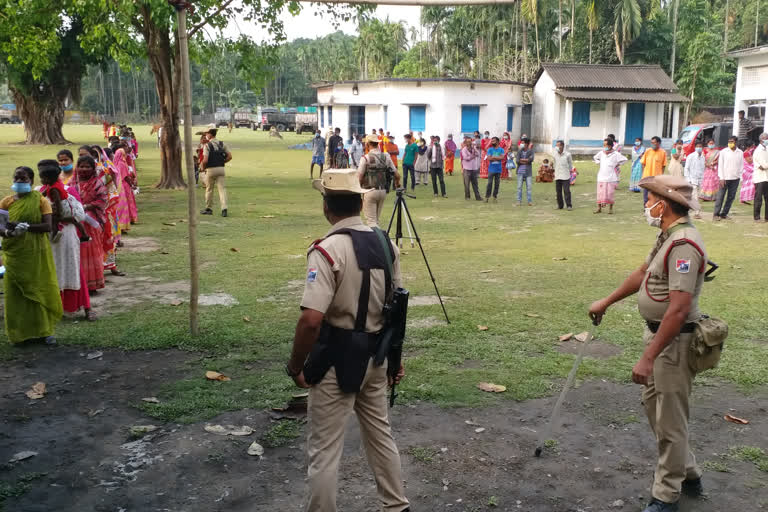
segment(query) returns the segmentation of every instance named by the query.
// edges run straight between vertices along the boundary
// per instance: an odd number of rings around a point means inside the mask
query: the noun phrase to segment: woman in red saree
[[[76,171],[77,175],[77,190],[81,198],[86,216],[84,224],[86,232],[92,240],[81,243],[81,256],[82,268],[85,275],[88,289],[93,292],[105,287],[104,272],[103,230],[106,223],[106,210],[108,198],[108,194],[103,182],[96,174],[96,161],[91,156],[83,156],[78,159]]]
[[[135,164],[135,159],[131,145],[126,145],[124,148],[128,174],[125,178],[122,185],[127,188],[127,195],[130,219],[130,224],[132,225],[136,223],[138,219],[138,213],[134,190],[137,184],[137,178]],[[393,159],[396,160],[397,156],[393,156]],[[392,143],[396,150],[397,146]]]
[[[487,158],[487,150],[491,145],[491,141],[490,137],[489,132],[486,131],[483,138],[481,142],[481,167],[480,171],[479,178],[484,179],[488,178],[489,161]]]
[[[502,138],[500,142],[500,147],[505,151],[504,159],[502,162],[502,170],[501,179],[509,179],[509,172],[507,169],[507,160],[512,157],[510,154],[510,149],[512,145],[512,141],[509,132],[504,132]]]
[[[119,191],[118,187],[121,182],[117,178],[117,171],[114,165],[108,158],[105,152],[98,146],[92,147],[92,153],[97,162],[97,175],[105,185],[108,195],[108,199],[106,211],[106,217],[107,221],[104,226],[103,244],[104,256],[104,269],[109,271],[114,275],[122,276],[126,274],[119,271],[116,264],[116,250],[121,238],[121,232],[117,216],[117,209],[119,201]]]

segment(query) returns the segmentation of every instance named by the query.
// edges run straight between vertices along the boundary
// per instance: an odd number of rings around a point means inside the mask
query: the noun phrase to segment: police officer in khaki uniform
[[[648,191],[645,215],[649,224],[661,230],[653,249],[643,265],[633,272],[611,295],[592,304],[589,313],[594,322],[599,323],[609,306],[639,291],[638,302],[639,312],[647,324],[644,334],[645,350],[632,371],[632,381],[645,386],[642,399],[651,428],[657,440],[658,458],[652,490],[652,499],[645,512],[676,512],[681,492],[691,496],[700,496],[703,492],[700,469],[690,448],[688,438],[689,399],[695,374],[689,367],[689,350],[696,322],[702,317],[698,304],[707,262],[706,250],[700,234],[687,217],[689,210],[699,210],[699,205],[692,197],[692,188],[684,178],[663,175],[642,179],[638,185]]]
[[[308,479],[310,494],[307,512],[335,512],[338,468],[343,448],[345,427],[350,413],[354,411],[358,419],[369,464],[375,476],[382,509],[387,512],[409,511],[409,503],[404,494],[399,453],[392,436],[388,418],[387,389],[388,385],[387,364],[376,366],[372,358],[378,333],[384,327],[383,308],[389,291],[400,284],[399,252],[383,233],[380,237],[360,221],[361,195],[368,192],[360,186],[356,170],[328,170],[312,185],[323,193],[323,213],[332,227],[325,238],[314,243],[309,250],[305,290],[301,304],[302,312],[296,328],[292,356],[285,369],[299,387],[309,388]],[[389,247],[391,265],[371,263]],[[404,374],[402,366],[395,379],[398,383]]]
[[[364,194],[363,205],[363,213],[366,218],[366,222],[369,227],[378,227],[379,220],[388,191],[389,182],[386,174],[391,173],[394,178],[395,187],[400,188],[400,175],[389,154],[380,151],[378,138],[370,136],[365,139],[369,151],[362,158],[358,167],[358,175],[361,186],[372,190]]]

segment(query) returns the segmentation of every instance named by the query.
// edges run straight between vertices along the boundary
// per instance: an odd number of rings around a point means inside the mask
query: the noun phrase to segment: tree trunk
[[[71,143],[64,138],[62,131],[64,116],[66,94],[62,95],[52,88],[47,88],[42,92],[35,92],[30,95],[25,95],[17,89],[9,87],[20,117],[23,121],[26,135],[25,144],[66,144]]]
[[[576,7],[575,0],[571,0],[571,20],[569,36],[570,54],[570,59],[574,59],[573,53],[574,49],[573,48],[573,43],[575,35],[575,13]]]
[[[592,64],[593,46],[593,30],[589,28],[589,64]]]
[[[563,2],[562,0],[558,0],[558,49],[559,53],[558,60],[562,62],[562,10]]]
[[[521,21],[522,29],[522,51],[523,57],[522,61],[523,71],[523,82],[528,83],[528,64],[527,60],[528,54],[527,23],[524,17]]]
[[[729,0],[726,0],[725,8],[724,23],[723,51],[723,53],[727,53],[728,49],[728,39],[729,17]],[[725,66],[725,58],[723,61],[723,69]]]
[[[153,22],[148,12],[149,8],[145,6],[142,10],[144,19],[141,27],[147,47],[149,66],[154,76],[159,103],[162,131],[160,144],[161,162],[161,176],[156,188],[165,189],[182,189],[186,188],[182,173],[182,162],[181,139],[179,131],[179,101],[181,68],[178,56],[178,48],[172,47],[168,28],[160,27]]]
[[[623,50],[623,44],[620,42],[619,38],[619,34],[617,30],[614,30],[614,40],[616,48],[617,56],[622,66],[624,63],[624,58],[622,48]]]
[[[677,37],[678,21],[678,16],[680,0],[674,0],[673,17],[673,36],[671,56],[671,78],[673,82],[675,80],[676,62]]]
[[[118,85],[118,93],[120,105],[120,113],[123,117],[126,112],[125,96],[123,90],[121,72],[120,68],[117,62],[115,62],[115,69],[117,77]]]

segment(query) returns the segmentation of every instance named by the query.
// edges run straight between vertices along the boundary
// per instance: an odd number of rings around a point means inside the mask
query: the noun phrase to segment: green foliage
[[[740,446],[736,447],[732,447],[729,454],[733,458],[739,460],[750,462],[756,465],[759,470],[764,472],[768,472],[768,454],[762,449],[758,447],[748,446]]]
[[[438,454],[437,450],[431,447],[419,446],[413,446],[408,449],[408,453],[416,460],[424,464],[429,464],[433,462],[435,458]]]
[[[439,77],[439,72],[436,64],[431,57],[430,51],[426,42],[421,42],[414,45],[411,49],[406,52],[404,57],[394,68],[391,76],[406,78],[412,77],[427,78]]]
[[[295,439],[301,436],[302,428],[301,422],[294,420],[282,420],[277,423],[266,433],[261,437],[266,447],[273,448],[284,446],[291,443]]]
[[[363,79],[375,79],[389,76],[395,66],[399,53],[406,48],[406,35],[402,24],[385,20],[373,19],[364,23],[360,26],[357,44],[357,56]]]

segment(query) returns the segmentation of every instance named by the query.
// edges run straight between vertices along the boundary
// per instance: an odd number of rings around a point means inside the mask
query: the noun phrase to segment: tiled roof
[[[655,91],[674,92],[677,88],[675,84],[659,65],[603,65],[544,63],[534,79],[536,83],[545,70],[553,80],[557,89],[581,89],[604,90],[644,91]]]

